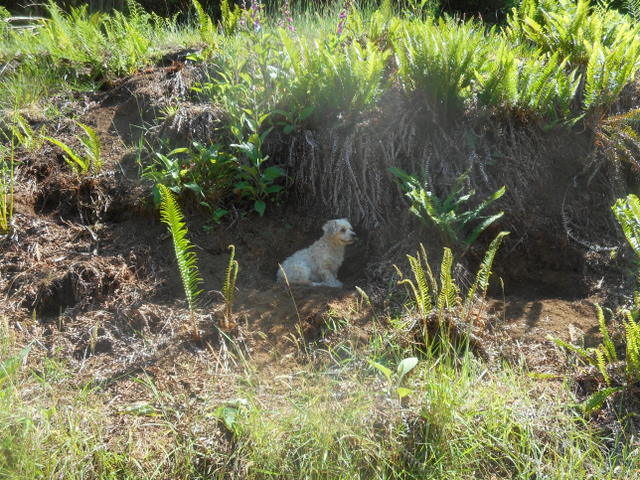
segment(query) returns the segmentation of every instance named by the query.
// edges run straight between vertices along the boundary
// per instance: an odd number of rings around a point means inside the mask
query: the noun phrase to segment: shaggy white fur
[[[353,243],[356,239],[356,235],[347,219],[335,219],[327,222],[323,227],[324,235],[309,247],[298,251],[283,261],[278,270],[277,279],[280,283],[285,281],[285,275],[289,283],[317,286],[342,287],[342,283],[337,278],[337,272],[343,261],[345,246]]]

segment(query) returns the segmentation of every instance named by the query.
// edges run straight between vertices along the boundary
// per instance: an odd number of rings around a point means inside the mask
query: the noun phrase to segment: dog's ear
[[[322,228],[325,233],[327,234],[331,234],[335,233],[336,229],[336,220],[329,220],[324,224]]]

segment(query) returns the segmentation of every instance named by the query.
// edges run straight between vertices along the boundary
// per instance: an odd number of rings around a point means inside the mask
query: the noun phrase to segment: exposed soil
[[[200,212],[187,211],[191,239],[195,243],[204,284],[203,307],[196,318],[200,339],[194,336],[193,322],[186,307],[170,241],[149,196],[149,188],[138,179],[138,168],[131,154],[137,123],[154,119],[165,102],[184,96],[185,70],[171,65],[124,80],[107,91],[76,99],[79,120],[95,129],[104,146],[105,167],[99,175],[81,178],[70,173],[58,149],[46,144],[39,151],[21,155],[16,190],[16,212],[12,234],[0,241],[0,291],[6,296],[0,310],[23,338],[36,341],[44,353],[71,359],[81,381],[94,381],[111,390],[116,404],[136,401],[149,393],[134,378],[145,373],[161,385],[194,398],[211,387],[210,377],[216,375],[216,362],[227,362],[230,343],[216,328],[222,318],[223,303],[220,292],[230,244],[235,244],[240,265],[232,326],[227,333],[242,353],[251,357],[257,367],[270,371],[295,366],[300,347],[318,339],[335,318],[347,318],[364,342],[373,314],[354,287],[362,287],[378,311],[392,310],[399,302],[392,264],[402,262],[405,254],[415,252],[424,231],[394,203],[395,221],[368,228],[356,221],[362,241],[350,248],[340,275],[345,288],[282,288],[274,284],[277,262],[316,239],[327,214],[293,198],[282,206],[270,209],[264,219],[254,215],[238,216],[225,225],[210,225]],[[598,283],[600,276],[622,281],[617,269],[601,268],[605,257],[556,234],[541,233],[542,217],[535,221],[539,231],[516,232],[517,240],[506,244],[497,261],[496,271],[505,278],[504,291],[495,283],[487,310],[490,317],[484,337],[488,348],[511,360],[523,359],[533,370],[560,375],[564,369],[564,358],[547,336],[594,345],[597,341],[597,321],[593,306],[609,283]],[[175,138],[186,135],[203,136],[219,116],[185,100],[179,107],[198,111],[190,124],[161,123],[156,132]],[[77,126],[63,121],[51,135],[73,145]],[[486,243],[486,237],[460,267],[461,277],[476,264]],[[436,261],[440,247],[436,242],[428,247]],[[549,223],[557,222],[560,206],[553,204],[554,217]],[[220,398],[229,398],[234,393],[220,388]]]

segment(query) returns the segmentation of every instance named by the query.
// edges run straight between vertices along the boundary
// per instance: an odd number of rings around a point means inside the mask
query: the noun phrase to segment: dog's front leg
[[[343,286],[342,282],[339,281],[334,273],[331,270],[325,269],[318,272],[322,280],[323,281],[319,284],[330,287],[339,288]]]

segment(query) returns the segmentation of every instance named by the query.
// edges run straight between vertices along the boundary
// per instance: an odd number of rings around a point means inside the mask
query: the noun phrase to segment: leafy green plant
[[[84,150],[84,154],[77,152],[69,146],[61,141],[50,137],[43,137],[48,141],[56,145],[62,149],[64,153],[63,158],[75,174],[82,175],[95,174],[99,173],[102,167],[101,146],[100,140],[93,129],[87,125],[77,122],[75,123],[84,130],[85,135],[75,136],[81,144]]]
[[[239,5],[235,4],[232,9],[229,4],[229,0],[222,0],[220,6],[221,16],[220,23],[223,33],[228,36],[233,35],[236,31],[243,12]]]
[[[399,278],[398,285],[407,285],[414,305],[425,323],[435,320],[438,329],[444,327],[449,331],[453,329],[459,329],[458,321],[465,324],[481,316],[492,271],[493,262],[503,239],[510,232],[500,232],[489,246],[482,261],[473,283],[465,295],[455,282],[452,275],[453,255],[449,248],[444,248],[439,274],[437,279],[430,266],[426,250],[422,244],[416,256],[407,255],[408,260],[413,278],[406,277],[398,267],[394,265]],[[424,335],[426,342],[430,325],[425,325]],[[452,315],[458,318],[453,319]]]
[[[391,369],[375,361],[369,360],[369,364],[382,373],[388,382],[388,394],[392,390],[397,394],[399,399],[401,400],[414,392],[410,389],[402,386],[402,382],[406,375],[416,367],[418,363],[418,358],[414,357],[409,357],[400,361],[397,366],[395,374]]]
[[[160,198],[157,185],[163,184],[176,194],[191,192],[201,205],[215,212],[231,191],[239,173],[239,166],[236,157],[224,151],[220,145],[216,144],[206,145],[195,141],[190,148],[176,148],[167,153],[157,151],[153,153],[152,158],[153,162],[143,168],[142,177],[151,180],[154,184],[153,192],[155,201],[159,203]]]
[[[638,312],[640,312],[640,303],[637,297],[632,310],[622,309],[614,315],[614,320],[619,319],[624,327],[624,334],[622,341],[624,352],[624,359],[620,359],[615,345],[609,332],[603,310],[600,306],[596,304],[596,310],[602,342],[595,348],[587,348],[566,342],[556,338],[551,338],[557,345],[573,352],[582,363],[595,367],[596,371],[600,374],[602,387],[598,389],[587,398],[581,406],[586,413],[591,413],[601,408],[607,398],[616,393],[632,386],[640,381],[640,326],[637,322]]]
[[[404,34],[395,42],[394,47],[399,77],[405,90],[425,95],[430,102],[440,113],[447,115],[459,113],[467,100],[471,98],[473,83],[475,79],[475,72],[481,70],[488,60],[489,44],[480,25],[472,21],[462,23],[449,19],[443,19],[436,23],[430,20],[408,24]]]
[[[504,194],[506,190],[504,186],[470,210],[464,210],[464,205],[475,193],[474,189],[465,193],[465,182],[468,174],[461,175],[457,180],[450,193],[444,198],[440,198],[426,179],[422,182],[416,177],[398,168],[392,167],[389,171],[398,178],[402,189],[411,202],[410,211],[419,218],[422,223],[426,225],[433,224],[442,235],[444,243],[451,246],[461,242],[467,246],[471,245],[483,231],[502,216],[504,212],[488,216],[482,215],[482,211]],[[470,223],[480,222],[469,233],[465,233],[466,228]]]
[[[197,306],[197,300],[202,291],[198,288],[202,281],[197,264],[197,257],[192,243],[188,240],[187,236],[188,232],[183,215],[177,202],[170,189],[163,185],[159,185],[159,190],[161,197],[160,209],[161,221],[167,225],[172,238],[176,260],[185,295],[196,333],[198,332],[195,320],[194,313]]]
[[[294,111],[301,112],[308,108],[314,108],[308,120],[316,124],[325,124],[328,119],[344,119],[373,108],[380,98],[388,83],[385,73],[391,53],[388,49],[382,50],[371,41],[351,42],[345,45],[335,42],[328,38],[308,39],[294,35],[280,28],[279,37],[283,51],[284,59],[282,71],[283,80],[287,88],[282,93],[282,104],[293,107]]]
[[[45,129],[44,125],[37,131],[31,126],[25,117],[15,110],[9,116],[5,125],[0,125],[0,136],[4,136],[8,142],[16,147],[22,148],[28,151],[34,151],[39,149],[42,145],[44,141],[44,137],[43,133]],[[2,131],[4,127],[7,131]]]
[[[633,250],[637,259],[640,259],[640,200],[635,194],[631,194],[624,198],[619,198],[611,208],[629,244]]]
[[[236,281],[239,268],[239,264],[235,258],[235,245],[229,245],[230,254],[222,289],[222,294],[225,302],[224,319],[224,328],[228,328],[232,325],[233,305],[236,287]]]
[[[551,338],[556,344],[574,353],[581,362],[596,368],[600,375],[603,386],[590,396],[582,405],[584,412],[590,413],[601,408],[605,400],[619,391],[634,385],[640,381],[640,325],[637,320],[640,315],[640,293],[634,292],[633,306],[629,309],[622,309],[613,314],[613,321],[617,320],[624,328],[624,334],[622,341],[625,357],[621,360],[608,328],[603,309],[596,304],[597,317],[602,341],[596,348],[586,348],[557,339]],[[612,207],[613,212],[621,227],[629,244],[636,255],[636,259],[640,259],[640,199],[632,194],[624,198],[618,199]]]
[[[260,133],[261,128],[268,115],[261,115],[255,116],[251,110],[246,109],[242,118],[249,133],[245,139],[245,133],[237,128],[233,130],[240,143],[230,145],[237,149],[243,160],[239,164],[238,180],[234,185],[234,191],[241,197],[253,203],[253,208],[261,217],[264,213],[268,202],[277,202],[279,196],[284,188],[275,182],[286,175],[280,167],[273,165],[264,167],[270,156],[262,154],[263,145],[266,138],[273,129],[269,128]]]
[[[191,0],[197,14],[200,37],[203,42],[212,42],[215,37],[215,33],[216,33],[213,21],[209,15],[207,14],[198,0]],[[227,0],[224,0],[221,6],[221,10],[223,15],[223,22],[225,22],[225,14],[229,16],[229,8]]]

